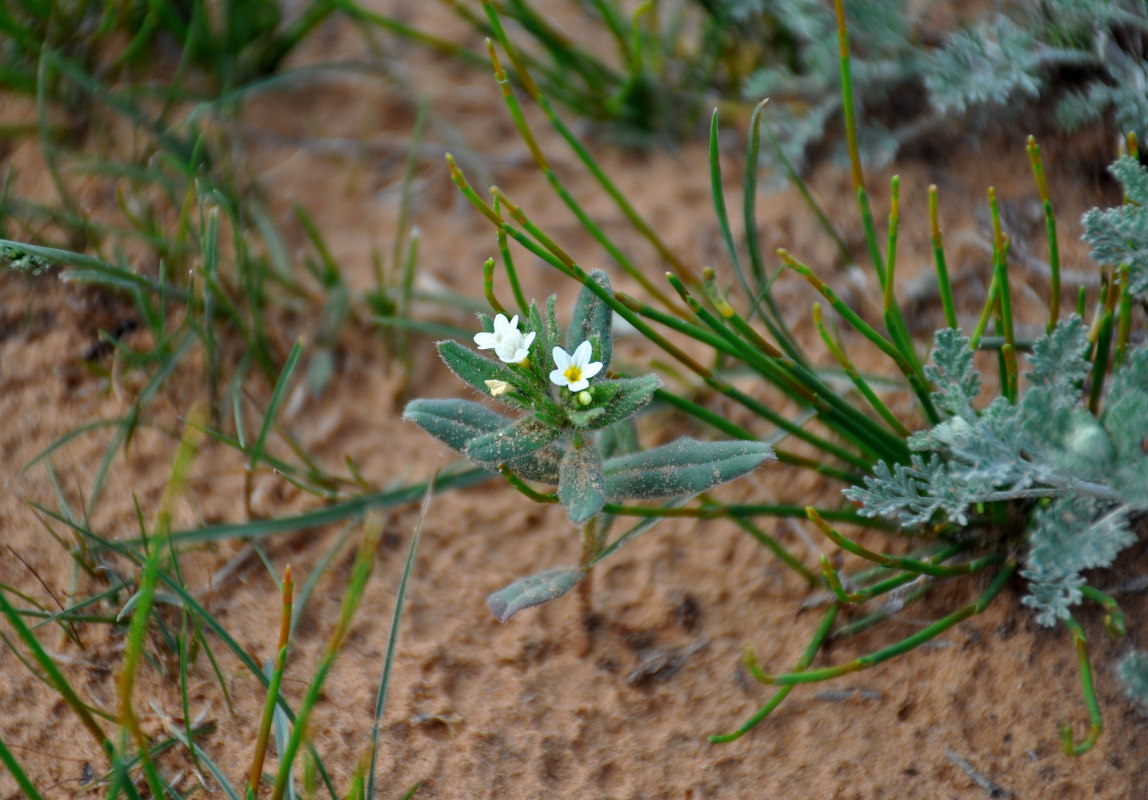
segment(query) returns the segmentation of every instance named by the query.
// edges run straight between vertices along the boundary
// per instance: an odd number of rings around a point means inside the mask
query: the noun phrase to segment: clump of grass
[[[0,612],[48,681],[106,755],[105,771],[99,779],[109,798],[140,796],[136,785],[143,780],[153,798],[184,797],[155,759],[160,753],[173,747],[183,748],[201,783],[221,790],[228,798],[259,797],[262,783],[272,785],[271,797],[297,796],[295,773],[302,760],[307,775],[316,775],[330,797],[374,797],[380,729],[405,595],[432,489],[428,484],[398,587],[387,648],[382,662],[372,725],[363,754],[342,795],[338,794],[328,767],[307,736],[307,725],[331,668],[341,652],[370,578],[383,525],[381,515],[362,506],[337,511],[330,519],[345,518],[353,523],[319,562],[297,595],[290,565],[283,570],[277,656],[273,663],[261,665],[247,653],[252,643],[238,641],[186,583],[179,563],[202,542],[220,539],[254,540],[311,525],[306,516],[242,524],[225,531],[206,529],[172,531],[171,506],[184,489],[197,449],[204,439],[205,405],[193,407],[160,506],[150,527],[142,524],[138,540],[113,539],[41,507],[39,513],[69,528],[80,544],[68,553],[89,575],[115,576],[108,586],[37,623],[35,629],[51,624],[64,628],[109,625],[125,637],[124,655],[117,675],[118,706],[114,715],[97,709],[57,664],[25,620],[41,616],[38,609],[19,608],[8,596],[18,594],[9,587],[0,587]],[[246,787],[236,786],[210,756],[206,740],[215,729],[215,723],[195,724],[199,711],[189,702],[189,678],[209,667],[229,707],[233,680],[224,674],[224,654],[240,663],[241,673],[266,689],[266,699],[259,725],[240,738],[256,742]],[[321,575],[358,526],[361,520],[360,542],[336,623],[297,708],[293,708],[281,691],[293,630]],[[135,679],[145,660],[178,688],[182,725],[170,724],[165,737],[150,736],[140,727]],[[36,800],[43,795],[1,739],[0,756],[25,795]],[[266,746],[273,734],[279,765],[274,775],[264,773]],[[409,500],[409,491],[374,500],[375,508]],[[178,624],[159,609],[160,603],[178,608]]]
[[[300,383],[318,395],[336,378],[334,352],[350,329],[378,335],[400,368],[414,335],[458,333],[449,325],[412,317],[413,300],[459,304],[415,289],[419,239],[408,213],[425,113],[421,111],[402,188],[404,216],[389,259],[379,257],[375,286],[361,297],[353,292],[320,231],[302,207],[295,214],[311,251],[297,265],[257,183],[247,176],[212,117],[232,114],[246,93],[307,79],[306,70],[263,79],[337,5],[320,0],[282,21],[278,3],[223,4],[219,19],[203,4],[69,4],[53,17],[45,4],[19,3],[2,49],[11,70],[0,76],[7,90],[30,92],[36,104],[36,124],[4,131],[7,137],[37,136],[59,198],[56,203],[36,202],[11,192],[11,174],[0,202],[0,257],[36,291],[39,282],[58,278],[121,298],[133,325],[101,332],[103,348],[87,365],[114,387],[124,371],[143,375],[121,415],[87,422],[54,441],[22,468],[43,469],[56,492],[56,505],[31,501],[32,512],[67,555],[72,573],[68,603],[58,611],[43,608],[13,586],[0,586],[5,639],[36,675],[43,675],[106,757],[96,771],[108,797],[184,797],[159,755],[174,748],[204,786],[216,787],[230,798],[259,796],[263,782],[277,795],[375,797],[380,730],[402,605],[432,485],[425,483],[381,490],[368,482],[349,458],[344,469],[331,469],[300,445],[280,419],[287,397]],[[346,786],[337,790],[328,755],[315,751],[306,723],[364,596],[382,526],[377,510],[416,503],[425,498],[400,585],[370,729],[361,758]],[[274,663],[260,664],[248,654],[259,642],[240,641],[184,576],[188,555],[216,542],[243,543],[239,558],[259,558],[282,591],[280,634]],[[230,709],[233,662],[238,676],[266,690],[266,714],[238,738],[266,743],[273,736],[280,761],[269,778],[256,754],[246,786],[235,784],[209,756],[216,722],[204,723],[187,687],[208,674]],[[163,500],[150,523],[137,502],[139,530],[135,538],[96,527],[118,458],[145,427],[180,440]],[[244,461],[247,521],[173,530],[170,512],[205,437]],[[296,625],[327,569],[356,535],[361,543],[336,630],[308,680],[310,689],[297,707],[280,691],[283,674],[299,669],[288,656]],[[41,642],[46,631],[59,629],[81,650],[94,627],[127,644],[117,678],[117,708],[101,709]],[[266,551],[267,538],[326,525],[343,525],[344,531],[299,584]],[[52,460],[78,438],[108,430],[112,433],[76,508],[57,477]],[[327,502],[315,511],[261,520],[252,505],[258,474],[269,473]],[[161,733],[139,723],[146,697],[137,676],[154,669],[177,691],[181,711]],[[157,403],[195,363],[202,366],[200,401],[187,413],[182,440]],[[0,759],[23,793],[35,799],[48,790],[20,764],[12,743],[0,740]],[[183,54],[162,97],[148,90],[149,75],[164,71],[162,50],[174,36]],[[79,200],[78,184],[102,181],[115,186],[116,208],[91,210]],[[446,474],[432,486],[442,492],[487,478],[481,469]],[[316,319],[314,342],[294,341],[287,320]],[[109,131],[130,131],[132,146],[103,149]],[[85,126],[65,130],[57,123],[82,106]],[[114,48],[126,30],[135,35],[122,52]],[[69,39],[60,33],[69,19],[77,24]]]
[[[884,313],[881,328],[870,324],[843,302],[813,268],[783,249],[778,273],[769,273],[757,242],[755,204],[759,113],[752,118],[744,178],[747,269],[728,220],[717,150],[717,114],[711,126],[710,166],[715,208],[740,299],[729,298],[716,271],[688,267],[637,214],[554,110],[492,6],[486,5],[489,26],[534,101],[623,212],[666,259],[674,301],[651,283],[565,189],[539,148],[492,46],[490,55],[515,125],[558,195],[620,268],[650,290],[651,304],[611,290],[496,187],[489,202],[475,192],[452,161],[449,167],[461,191],[494,226],[499,239],[512,240],[590,292],[598,301],[695,376],[680,394],[660,387],[650,399],[670,405],[728,436],[754,442],[760,436],[717,415],[696,400],[702,390],[728,398],[777,431],[768,438],[781,462],[840,481],[853,505],[824,508],[726,504],[708,497],[684,507],[609,507],[611,513],[653,520],[665,516],[732,517],[813,584],[828,590],[827,606],[803,656],[790,672],[766,672],[750,651],[745,662],[752,675],[778,692],[741,727],[712,741],[735,740],[759,723],[799,684],[828,680],[902,656],[990,606],[1018,576],[1028,584],[1022,603],[1033,608],[1041,625],[1064,627],[1078,656],[1090,731],[1078,741],[1067,726],[1062,731],[1064,750],[1075,756],[1091,750],[1103,729],[1079,607],[1085,601],[1102,607],[1109,634],[1124,635],[1124,617],[1115,600],[1093,585],[1094,576],[1137,540],[1137,527],[1148,506],[1148,458],[1140,447],[1148,429],[1148,350],[1131,331],[1144,321],[1133,311],[1144,290],[1141,273],[1148,174],[1129,157],[1113,166],[1129,200],[1122,209],[1090,212],[1087,238],[1103,273],[1103,290],[1090,315],[1082,288],[1075,315],[1061,313],[1056,220],[1038,147],[1030,136],[1028,152],[1046,216],[1053,298],[1041,338],[1024,340],[1013,314],[1007,242],[994,189],[987,192],[993,226],[992,281],[972,332],[959,331],[938,217],[936,191],[931,189],[931,220],[939,294],[948,327],[935,333],[930,360],[911,337],[896,292],[900,184],[893,178],[887,236],[880,240],[862,169],[845,11],[840,0],[835,4],[843,116],[860,221]],[[912,420],[893,414],[876,385],[854,365],[839,338],[830,334],[815,304],[814,324],[852,386],[853,397],[844,397],[802,348],[772,296],[775,282],[784,271],[807,281],[844,322],[887,359],[926,427],[911,433]],[[979,580],[982,592],[907,638],[846,663],[814,668],[824,644],[879,625],[889,612],[872,609],[838,625],[838,617],[892,596],[905,603],[947,580]],[[844,575],[823,555],[818,576],[762,534],[751,520],[768,515],[806,517],[831,544],[867,563],[867,568]],[[712,349],[715,365],[738,367],[801,411],[789,419],[775,411],[776,403],[747,393],[684,352],[673,337],[685,337]],[[906,556],[877,552],[835,529],[835,521],[866,522],[911,535],[914,549]],[[534,483],[558,483],[557,496],[517,478],[514,459],[492,450],[489,458],[533,501],[563,501],[563,476],[522,470]],[[541,319],[512,332],[518,345],[537,335],[543,346],[528,353],[529,364],[549,357],[549,330]],[[493,423],[447,442],[482,461],[475,442],[515,431]],[[984,406],[976,353],[995,354],[997,397]],[[536,581],[524,589],[534,603],[562,593]],[[515,372],[498,366],[501,383],[530,398]],[[605,556],[649,527],[640,525],[601,553]],[[516,288],[512,262],[503,253],[509,284]],[[442,352],[451,368],[460,371],[445,343]],[[500,310],[492,291],[488,268],[487,297]],[[538,436],[536,452],[554,440]],[[445,441],[444,432],[415,419]],[[1022,353],[1031,369],[1022,373]]]

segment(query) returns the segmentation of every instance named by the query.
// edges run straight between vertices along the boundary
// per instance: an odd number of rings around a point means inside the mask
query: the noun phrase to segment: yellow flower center
[[[582,371],[581,367],[575,364],[572,364],[565,369],[564,375],[571,384],[578,382],[582,377]]]

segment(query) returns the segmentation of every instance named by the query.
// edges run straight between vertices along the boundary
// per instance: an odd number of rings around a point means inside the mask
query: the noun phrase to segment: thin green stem
[[[958,566],[949,567],[940,565],[927,561],[900,556],[893,556],[869,550],[845,537],[828,525],[816,510],[810,507],[806,510],[808,517],[822,533],[847,552],[884,567],[895,568],[936,577],[949,577],[974,573],[994,564],[1004,562],[1005,556],[994,553]]]
[[[826,610],[806,650],[795,664],[795,672],[799,672],[808,668],[826,640],[840,606],[834,602]],[[754,727],[767,717],[785,698],[792,689],[792,686],[782,686],[768,702],[736,730],[728,734],[709,736],[710,743],[724,743],[736,740]]]
[[[1105,611],[1104,623],[1107,631],[1115,638],[1119,638],[1125,636],[1127,632],[1125,615],[1114,598],[1106,593],[1085,583],[1080,589],[1083,596],[1088,599],[1101,605]]]
[[[851,69],[849,39],[842,0],[834,0],[837,25],[842,101],[845,125],[854,189],[859,205],[869,251],[880,286],[884,288],[885,284],[884,263],[878,245],[872,211],[865,186],[859,148]]]
[[[1103,721],[1095,691],[1087,644],[1087,639],[1082,628],[1074,618],[1070,616],[1062,621],[1071,633],[1077,653],[1085,704],[1090,717],[1090,727],[1088,736],[1079,743],[1074,743],[1071,726],[1065,725],[1061,730],[1062,743],[1066,754],[1072,756],[1080,756],[1090,751],[1103,731]]]
[[[929,186],[929,209],[931,236],[935,266],[938,278],[938,285],[946,322],[949,328],[957,329],[958,325],[950,278],[948,272],[943,246],[942,234],[939,221],[937,186],[934,184]]]
[[[897,435],[906,438],[910,435],[909,431],[878,396],[860,374],[845,352],[840,343],[830,336],[823,323],[820,303],[815,303],[813,307],[813,318],[815,326],[827,347],[857,388],[876,412]]]
[[[795,671],[790,673],[765,676],[769,684],[781,686],[824,681],[874,666],[909,651],[934,638],[967,618],[983,612],[1005,586],[1016,569],[1016,562],[1010,560],[998,573],[985,591],[975,602],[952,613],[895,644],[849,662],[821,669],[809,671]]]

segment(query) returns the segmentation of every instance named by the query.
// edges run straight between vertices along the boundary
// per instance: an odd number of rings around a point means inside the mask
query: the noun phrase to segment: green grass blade
[[[42,797],[4,742],[0,736],[0,761],[11,775],[24,795],[29,800],[42,800]]]
[[[272,393],[259,434],[252,448],[249,463],[249,470],[253,471],[260,460],[274,419],[283,400],[292,375],[299,361],[302,351],[302,340],[294,344],[281,371]]]
[[[79,697],[51,658],[40,644],[14,607],[10,604],[4,591],[0,589],[0,612],[8,619],[9,623],[31,653],[53,687],[78,717],[86,730],[107,754],[111,755],[112,745],[106,734],[88,710],[87,705]]]
[[[371,751],[369,770],[367,778],[366,798],[375,798],[375,779],[377,771],[378,744],[381,720],[384,713],[392,665],[397,646],[399,627],[402,615],[405,596],[416,553],[431,500],[435,480],[433,476],[424,496],[397,592],[384,661],[376,696],[374,711],[374,719],[370,735]]]

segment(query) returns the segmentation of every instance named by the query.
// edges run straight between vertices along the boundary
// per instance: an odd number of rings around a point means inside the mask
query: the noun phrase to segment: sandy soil
[[[578,538],[559,508],[532,505],[498,480],[433,500],[409,593],[381,741],[383,797],[398,797],[420,780],[419,798],[980,798],[1148,798],[1148,737],[1143,716],[1123,698],[1113,667],[1128,646],[1148,647],[1144,594],[1120,595],[1131,624],[1127,641],[1110,641],[1094,608],[1083,611],[1106,729],[1095,751],[1077,760],[1062,755],[1057,728],[1067,722],[1080,737],[1087,726],[1074,651],[1066,631],[1040,629],[1020,604],[1021,585],[1010,586],[990,609],[908,656],[826,685],[800,688],[763,724],[734,744],[710,745],[705,736],[734,728],[771,696],[738,666],[743,645],[753,643],[767,668],[793,664],[817,621],[806,586],[730,523],[665,522],[601,566],[594,584],[594,604],[605,623],[588,653],[574,597],[529,611],[502,627],[488,613],[483,597],[515,577],[577,560]],[[260,183],[299,254],[306,240],[289,210],[298,202],[311,214],[355,288],[369,286],[371,248],[389,249],[414,98],[425,92],[435,113],[416,183],[414,216],[422,231],[421,273],[472,295],[480,291],[482,259],[496,252],[491,229],[456,195],[441,158],[451,148],[479,186],[494,180],[588,267],[606,260],[548,191],[511,126],[492,81],[405,45],[389,45],[391,79],[342,77],[253,100],[229,126],[237,153]],[[57,494],[44,467],[16,474],[36,453],[83,422],[125,414],[144,379],[122,364],[111,381],[79,366],[98,336],[135,312],[125,300],[43,277],[0,276],[0,460],[1,581],[51,606],[69,586],[70,564],[26,503],[57,506]],[[1044,258],[1043,229],[1020,134],[1014,129],[919,143],[903,157],[901,259],[905,292],[920,294],[910,322],[924,332],[940,320],[940,309],[922,288],[931,270],[924,189],[936,182],[963,312],[977,310],[990,269],[984,242],[984,187],[996,185],[1013,236]],[[332,470],[350,455],[374,487],[427,478],[452,455],[398,417],[403,403],[414,396],[457,396],[463,389],[419,341],[409,384],[365,326],[347,326],[337,343],[338,376],[320,397],[293,396],[282,422]],[[366,600],[312,724],[311,735],[341,788],[363,752],[395,592],[417,510],[406,508],[387,512],[384,542]],[[636,153],[592,137],[592,148],[642,212],[688,262],[729,271],[710,206],[704,146],[694,143]],[[48,797],[98,796],[99,788],[79,789],[105,763],[66,707],[4,647],[0,649],[0,732]],[[149,515],[159,504],[181,418],[204,391],[194,356],[145,410],[149,424],[118,459],[89,525],[103,536],[128,537],[137,532],[133,496]],[[185,555],[184,577],[249,653],[272,658],[279,600],[268,573],[255,557],[218,584],[211,577],[244,549],[226,541]],[[1066,139],[1040,128],[1067,269],[1088,270],[1077,223],[1084,208],[1120,198],[1102,171],[1113,145],[1101,136]],[[198,666],[190,701],[197,717],[218,727],[203,745],[238,785],[248,767],[262,694],[235,661],[224,658],[235,710],[229,711],[205,663]],[[243,520],[243,462],[226,448],[209,444],[198,461],[176,526]],[[43,640],[90,703],[111,710],[123,640],[100,626],[80,627],[83,649],[46,630]],[[354,552],[347,544],[319,584],[294,641],[284,692],[297,704],[335,619]],[[831,647],[816,664],[836,663],[885,646],[977,596],[983,580],[954,581],[875,631]],[[765,251],[783,245],[828,276],[835,256],[793,193],[779,193],[760,201]],[[723,490],[723,496],[757,501],[834,503],[839,487],[787,469],[767,468]],[[657,272],[663,267],[553,136],[542,135],[543,145],[577,197]],[[99,429],[72,441],[51,458],[63,499],[80,509],[109,435]],[[344,530],[305,530],[263,542],[276,571],[290,563],[300,583]],[[146,729],[158,734],[180,714],[178,692],[145,666],[137,690]],[[282,516],[316,503],[269,472],[256,475],[255,513]],[[5,164],[18,166],[15,193],[52,198],[34,141],[10,149]],[[326,25],[295,62],[356,55],[360,39],[347,25]],[[808,322],[811,292],[788,276],[777,288],[795,328],[818,356],[825,356]],[[854,219],[845,175],[825,165],[812,176],[813,187],[835,219]],[[573,287],[521,257],[528,295],[573,297]],[[1116,588],[1146,569],[1142,545],[1099,584]],[[294,339],[314,340],[315,320],[294,318],[276,333],[284,353]],[[739,142],[731,134],[725,167],[730,201],[739,196]],[[113,185],[91,179],[82,189],[95,208],[114,209]],[[814,558],[791,524],[766,526],[811,564]],[[1043,277],[1019,264],[1030,306],[1048,294]],[[163,765],[189,789],[196,779],[174,755]],[[422,21],[463,36],[437,9],[420,11]],[[638,363],[647,354],[639,342],[623,341],[618,358]],[[864,276],[840,274],[864,312]],[[876,208],[887,208],[887,174],[871,179]],[[881,364],[861,343],[850,348],[865,368]],[[19,796],[11,776],[0,772],[0,798]],[[898,547],[873,534],[875,546]]]

